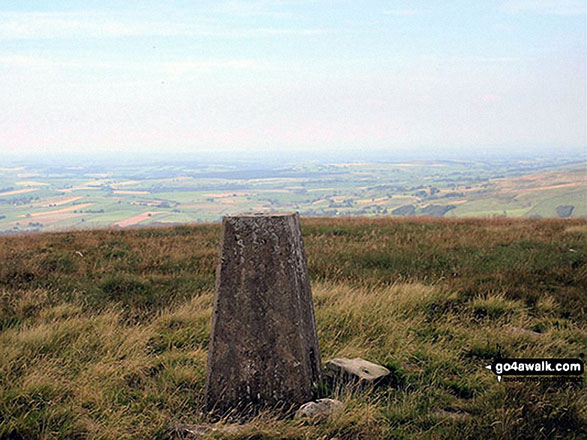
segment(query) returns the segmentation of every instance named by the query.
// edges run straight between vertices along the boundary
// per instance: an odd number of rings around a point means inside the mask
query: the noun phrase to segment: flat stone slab
[[[318,399],[318,400],[306,403],[299,408],[295,415],[295,419],[305,419],[303,418],[311,419],[312,422],[318,422],[327,419],[332,413],[341,409],[343,404],[339,400],[327,398]]]
[[[289,410],[313,399],[315,387],[321,376],[321,364],[309,278],[301,231],[300,219],[298,213],[278,213],[274,214],[248,214],[224,217],[222,226],[221,257],[217,270],[206,386],[206,408],[217,415],[247,416],[265,408]]]
[[[346,358],[337,358],[326,361],[324,375],[333,381],[341,383],[350,382],[367,386],[376,384],[391,373],[388,369],[378,364],[359,358],[350,359]]]

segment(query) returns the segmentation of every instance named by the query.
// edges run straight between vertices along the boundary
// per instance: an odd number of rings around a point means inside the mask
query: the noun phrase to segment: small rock
[[[308,418],[314,421],[321,421],[327,419],[329,415],[338,410],[342,407],[342,402],[335,399],[323,398],[303,404],[295,414],[295,419]]]
[[[182,436],[182,438],[209,438],[210,434],[218,432],[228,434],[236,433],[243,425],[216,425],[194,424],[175,424],[170,426],[171,433]]]
[[[345,358],[336,358],[327,361],[324,372],[325,376],[335,381],[350,382],[358,383],[360,385],[367,386],[374,385],[390,374],[390,372],[387,368],[360,358],[349,359]]]
[[[540,333],[520,327],[508,325],[504,328],[509,332],[518,335],[520,335],[534,337],[540,336]]]
[[[470,414],[463,411],[452,408],[447,408],[445,409],[439,409],[431,413],[431,415],[436,418],[445,419],[455,420],[456,421],[465,420],[469,418]]]

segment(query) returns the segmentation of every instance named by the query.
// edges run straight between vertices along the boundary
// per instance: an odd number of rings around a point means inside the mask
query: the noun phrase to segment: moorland
[[[587,340],[585,313],[587,282],[587,222],[583,219],[444,219],[411,217],[407,218],[303,218],[302,225],[311,279],[322,359],[359,356],[387,366],[392,372],[389,383],[372,391],[341,389],[335,395],[343,401],[343,410],[321,424],[313,425],[264,413],[227,439],[374,439],[518,438],[523,439],[586,438],[587,402],[583,382],[498,383],[494,374],[484,368],[499,353],[514,357],[584,357]],[[0,236],[0,439],[168,439],[171,423],[204,423],[203,399],[212,299],[220,234],[218,223],[121,230],[111,229]]]

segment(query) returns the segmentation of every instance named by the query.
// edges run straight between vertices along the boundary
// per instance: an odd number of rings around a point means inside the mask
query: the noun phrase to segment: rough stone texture
[[[229,434],[233,434],[238,433],[239,430],[242,429],[243,425],[236,425],[232,424],[226,425],[215,425],[193,424],[175,424],[168,427],[169,434],[183,438],[211,438],[212,435],[216,433]]]
[[[312,399],[321,375],[321,363],[308,273],[298,213],[280,213],[276,214],[250,214],[224,217],[222,226],[221,257],[217,272],[206,387],[206,404],[207,410],[219,415],[231,414],[242,416],[255,413],[264,408],[278,408],[288,410]]]
[[[520,327],[509,325],[504,326],[504,328],[507,331],[515,335],[528,336],[533,338],[541,336],[541,334],[537,332]]]
[[[444,409],[439,409],[435,411],[431,412],[431,415],[436,418],[442,419],[459,420],[465,420],[471,417],[471,414],[458,409],[448,408]]]
[[[374,385],[390,374],[389,370],[382,366],[365,360],[361,358],[348,359],[346,358],[337,358],[326,361],[324,376],[336,382],[349,382],[356,383],[362,386],[367,386]]]
[[[295,419],[308,418],[315,422],[327,419],[330,414],[342,408],[342,404],[339,400],[327,398],[318,399],[318,400],[306,403],[299,408],[295,415]]]

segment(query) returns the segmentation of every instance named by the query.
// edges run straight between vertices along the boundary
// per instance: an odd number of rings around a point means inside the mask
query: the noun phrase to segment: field
[[[587,217],[587,164],[579,159],[552,158],[548,160],[503,159],[488,161],[380,161],[339,163],[324,161],[290,163],[185,161],[181,163],[126,164],[113,161],[103,164],[68,166],[67,162],[49,165],[35,162],[0,168],[0,233],[87,229],[112,226],[123,228],[142,226],[218,221],[223,215],[251,211],[261,212],[297,209],[304,216],[355,216],[379,217],[386,216],[578,218]]]
[[[503,355],[519,357],[583,357],[587,346],[585,311],[587,284],[587,221],[580,219],[439,219],[411,218],[304,218],[302,224],[312,284],[322,359],[360,356],[387,366],[393,373],[389,384],[372,392],[348,389],[338,391],[345,408],[323,424],[311,425],[266,413],[225,438],[240,439],[376,439],[519,438],[523,439],[584,438],[587,434],[587,399],[583,383],[498,383],[495,376],[484,368],[495,356],[500,345]],[[204,224],[154,228],[93,230],[0,237],[0,439],[169,439],[168,425],[175,423],[200,423],[206,420],[202,410],[211,304],[220,234],[219,224]]]

